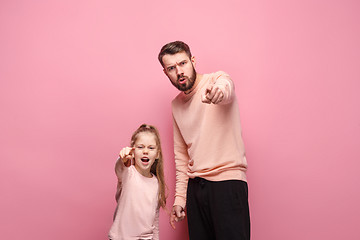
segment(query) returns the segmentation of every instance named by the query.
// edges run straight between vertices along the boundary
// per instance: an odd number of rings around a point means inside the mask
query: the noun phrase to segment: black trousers
[[[248,199],[248,187],[246,182],[241,180],[213,181],[209,181],[198,177],[193,179],[189,179],[187,191],[187,214],[189,234],[190,240],[250,240],[250,221]]]

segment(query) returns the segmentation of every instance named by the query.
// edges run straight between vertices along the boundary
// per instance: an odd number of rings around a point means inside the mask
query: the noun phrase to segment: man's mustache
[[[186,76],[184,75],[178,75],[177,78],[177,80],[180,80],[182,78],[190,79]]]

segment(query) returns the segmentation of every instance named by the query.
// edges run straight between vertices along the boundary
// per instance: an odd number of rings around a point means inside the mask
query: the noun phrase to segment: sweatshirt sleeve
[[[214,74],[214,77],[212,81],[214,82],[214,86],[216,86],[223,92],[224,96],[223,100],[218,104],[227,104],[231,102],[234,98],[235,92],[234,85],[232,80],[228,74],[222,71],[219,71]]]
[[[186,201],[187,184],[188,182],[187,167],[189,160],[189,158],[187,146],[181,134],[177,124],[173,117],[173,124],[174,146],[175,161],[176,169],[176,181],[175,196],[175,200],[173,205],[178,205],[185,209]]]

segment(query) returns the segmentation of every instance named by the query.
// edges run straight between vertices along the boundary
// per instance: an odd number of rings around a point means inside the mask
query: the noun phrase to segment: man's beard
[[[193,71],[190,77],[183,75],[178,75],[178,78],[176,83],[174,83],[171,81],[174,86],[179,90],[184,92],[189,90],[194,86],[196,78],[197,73],[196,72],[194,67],[193,66]],[[187,80],[185,84],[180,84],[178,80],[182,78],[186,78]]]

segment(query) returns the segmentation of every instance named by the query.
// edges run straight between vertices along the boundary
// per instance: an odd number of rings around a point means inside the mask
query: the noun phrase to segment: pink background
[[[236,85],[249,166],[248,176],[253,240],[360,239],[359,223],[360,209],[360,144],[360,2],[355,0],[317,0],[289,1],[285,0],[231,1],[156,1],[74,0],[58,1],[40,0],[36,1],[2,0],[0,4],[0,197],[0,239],[50,239],[55,240],[74,239],[106,239],[115,206],[116,179],[113,169],[115,160],[120,149],[128,144],[131,133],[143,122],[159,126],[165,157],[166,178],[169,188],[168,207],[173,203],[174,173],[170,101],[177,93],[164,74],[157,60],[157,54],[164,43],[179,39],[189,43],[198,62],[197,70],[202,73],[224,70],[231,75]],[[174,232],[170,227],[166,214],[162,210],[160,223],[161,239],[186,239],[186,225],[183,221]]]

